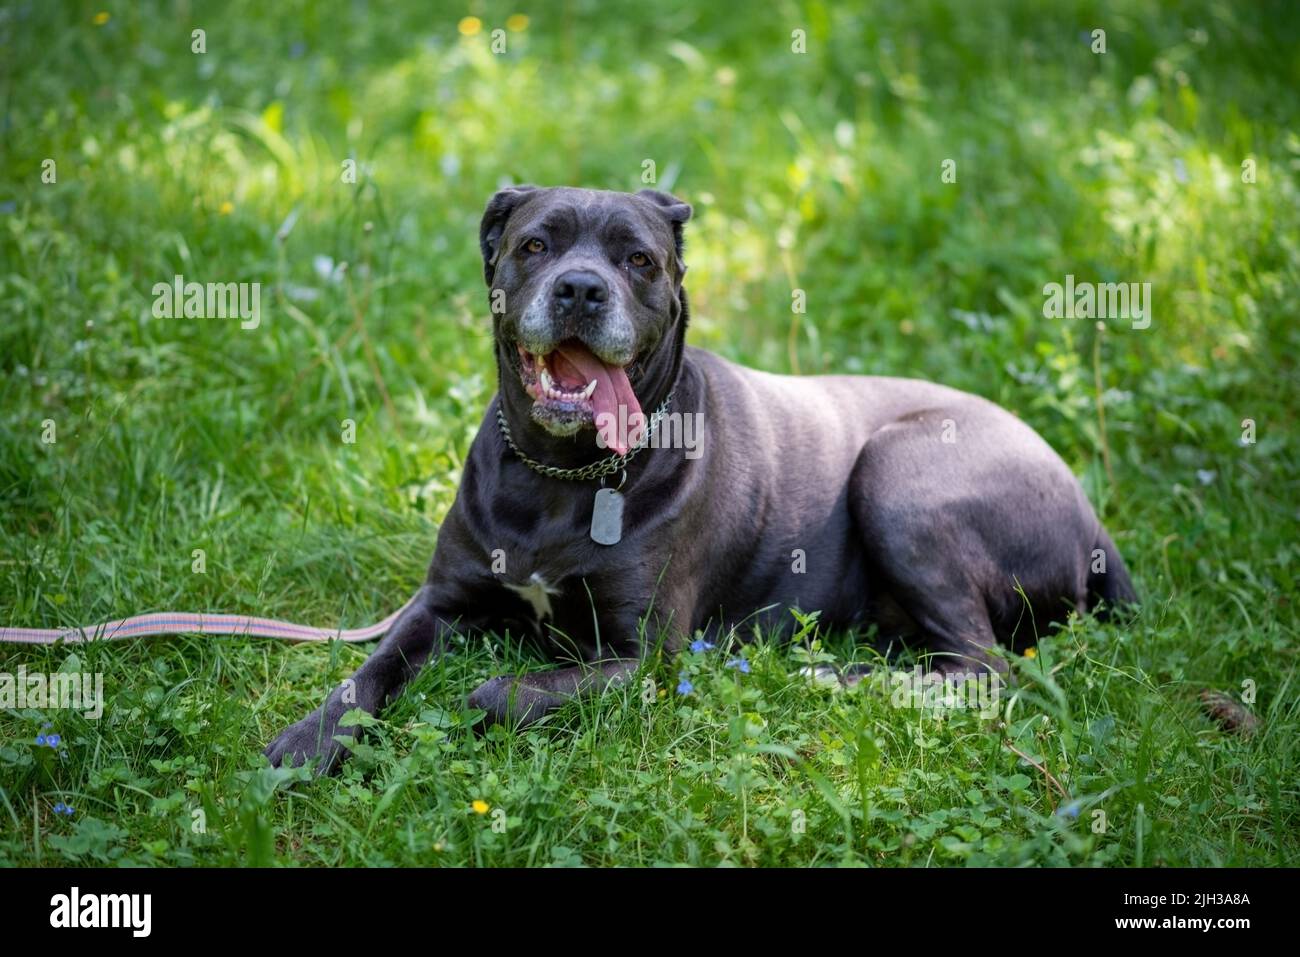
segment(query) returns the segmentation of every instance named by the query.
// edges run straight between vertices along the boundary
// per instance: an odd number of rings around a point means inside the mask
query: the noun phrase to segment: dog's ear
[[[491,287],[501,238],[508,218],[518,205],[538,187],[530,185],[520,185],[505,188],[500,190],[492,196],[487,205],[481,221],[480,230],[480,245],[484,263],[485,282]]]
[[[636,194],[656,204],[667,218],[672,226],[678,261],[682,261],[684,245],[683,238],[683,226],[691,218],[693,210],[690,205],[672,195],[653,189],[643,189]]]

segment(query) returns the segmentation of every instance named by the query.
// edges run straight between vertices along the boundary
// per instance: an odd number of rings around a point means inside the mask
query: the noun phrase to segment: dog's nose
[[[572,270],[561,275],[556,281],[553,288],[553,295],[556,302],[564,312],[576,312],[580,314],[591,314],[601,310],[608,298],[608,286],[602,278],[593,272],[581,270]]]

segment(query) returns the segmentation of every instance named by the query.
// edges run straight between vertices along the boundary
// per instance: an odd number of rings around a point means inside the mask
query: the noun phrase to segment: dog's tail
[[[1101,605],[1098,616],[1104,620],[1125,606],[1137,606],[1138,597],[1122,557],[1105,529],[1099,526],[1097,538],[1090,560],[1087,584],[1089,611],[1095,611]]]

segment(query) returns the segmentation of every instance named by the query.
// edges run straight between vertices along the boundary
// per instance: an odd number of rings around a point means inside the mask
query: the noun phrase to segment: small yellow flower
[[[507,29],[512,32],[521,32],[527,29],[530,21],[529,16],[522,14],[514,14],[507,18],[506,23]]]
[[[234,204],[228,200],[221,203],[219,209],[219,213],[224,216],[229,215],[234,211]]]
[[[94,16],[93,19],[94,24],[101,26],[107,23],[111,17],[110,13],[105,11],[101,11]]]
[[[475,813],[482,815],[487,813],[490,808],[489,804],[481,799],[478,799],[473,802],[471,806]]]
[[[1025,650],[1024,655],[1026,658],[1033,659],[1037,657],[1037,651],[1036,647],[1030,647]]]
[[[458,30],[461,35],[469,37],[477,35],[482,30],[482,22],[479,18],[472,16],[468,16],[461,19],[458,24]]]
[[[666,696],[666,689],[660,688],[657,693],[657,697],[662,698]]]

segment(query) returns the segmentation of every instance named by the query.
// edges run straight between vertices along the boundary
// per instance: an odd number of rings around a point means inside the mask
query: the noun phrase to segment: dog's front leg
[[[641,663],[638,658],[616,658],[598,662],[520,676],[498,676],[482,684],[470,695],[469,705],[486,711],[483,724],[507,723],[522,727],[530,724],[576,697],[599,694],[609,687],[629,680]]]
[[[337,767],[347,751],[347,746],[334,739],[342,733],[338,722],[347,711],[356,707],[373,714],[396,695],[430,657],[441,653],[453,624],[440,612],[431,587],[427,585],[418,591],[415,598],[370,656],[356,672],[332,691],[325,703],[301,720],[287,728],[270,743],[264,752],[273,766],[296,766],[318,757],[317,774],[328,774]]]

